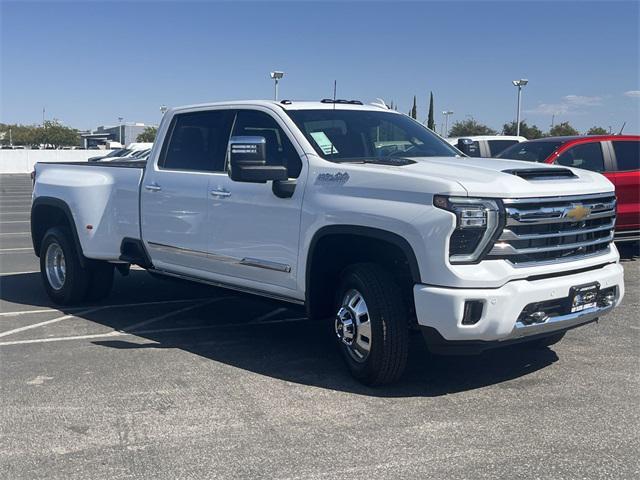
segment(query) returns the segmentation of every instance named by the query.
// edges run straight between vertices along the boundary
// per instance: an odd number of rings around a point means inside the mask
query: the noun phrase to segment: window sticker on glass
[[[309,133],[325,155],[337,154],[338,152],[337,148],[333,145],[327,136],[323,131],[318,131],[314,132]]]

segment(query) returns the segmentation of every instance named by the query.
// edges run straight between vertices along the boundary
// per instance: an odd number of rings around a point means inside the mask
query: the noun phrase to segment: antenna
[[[626,125],[626,121],[625,121],[622,126],[618,134],[619,135],[621,135]]]

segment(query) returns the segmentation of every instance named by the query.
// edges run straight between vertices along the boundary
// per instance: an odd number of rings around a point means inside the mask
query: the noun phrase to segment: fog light
[[[614,289],[604,292],[602,292],[599,303],[601,307],[608,307],[613,305],[616,299],[616,293]]]
[[[465,302],[464,308],[464,312],[462,322],[463,325],[473,325],[477,323],[480,319],[482,315],[483,307],[483,302],[479,300],[469,300]]]
[[[540,324],[546,322],[550,317],[543,311],[537,311],[527,315],[522,319],[522,323],[527,324],[525,325]]]

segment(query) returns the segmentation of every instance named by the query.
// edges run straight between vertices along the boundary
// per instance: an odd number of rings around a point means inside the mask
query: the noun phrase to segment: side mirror
[[[236,136],[230,138],[229,147],[229,176],[233,181],[255,183],[264,183],[268,181],[274,181],[287,180],[288,174],[286,166],[266,165],[266,141],[264,137],[258,136]]]
[[[474,144],[473,140],[466,138],[459,138],[456,146],[460,151],[466,155],[471,156],[479,156],[473,154],[477,152],[477,148]]]

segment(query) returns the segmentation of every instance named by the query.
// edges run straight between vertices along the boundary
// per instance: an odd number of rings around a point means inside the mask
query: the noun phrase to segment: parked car
[[[310,318],[329,323],[350,372],[366,385],[393,382],[403,373],[407,359],[410,329],[420,329],[430,349],[438,353],[472,353],[516,343],[545,347],[560,341],[568,329],[595,321],[611,311],[624,296],[623,270],[613,241],[614,187],[604,176],[585,170],[549,165],[533,168],[518,161],[460,157],[457,150],[418,122],[397,112],[353,101],[318,102],[262,101],[218,103],[167,110],[147,163],[37,164],[31,216],[31,233],[46,292],[55,303],[66,305],[100,300],[110,293],[115,268],[125,275],[132,263],[156,274],[225,287],[306,306]]]
[[[501,152],[517,143],[526,141],[526,137],[518,136],[496,135],[487,135],[483,136],[453,137],[446,140],[465,154],[472,157],[487,157],[485,158],[495,157]]]
[[[617,214],[615,232],[616,242],[640,241],[640,136],[632,135],[604,135],[602,136],[573,136],[544,138],[521,143],[506,150],[499,155],[500,158],[523,160],[585,169],[601,173],[615,185],[617,200]]]
[[[92,157],[88,158],[88,162],[92,162],[101,161],[110,158],[114,158],[123,157],[131,153],[132,151],[126,148],[120,148],[112,151],[105,155]]]

